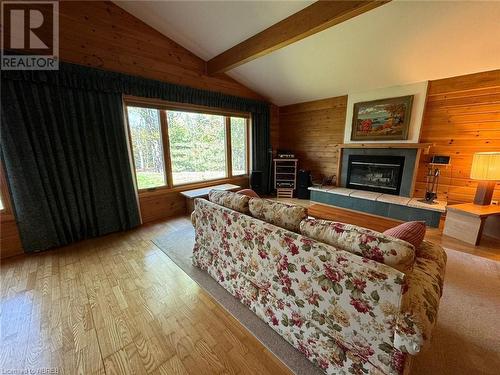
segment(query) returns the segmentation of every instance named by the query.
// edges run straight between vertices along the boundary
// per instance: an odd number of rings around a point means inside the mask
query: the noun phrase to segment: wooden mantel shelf
[[[434,143],[345,143],[337,145],[340,148],[398,148],[419,149],[423,149],[431,147]]]

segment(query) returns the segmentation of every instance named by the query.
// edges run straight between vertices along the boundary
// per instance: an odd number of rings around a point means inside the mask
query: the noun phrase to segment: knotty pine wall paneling
[[[451,155],[451,165],[447,168],[441,168],[441,173],[438,192],[438,199],[447,200],[449,204],[472,202],[476,190],[477,182],[470,179],[470,169],[472,161],[472,157],[475,152],[500,151],[500,70],[486,72],[438,80],[430,81],[426,108],[421,131],[420,142],[428,143],[434,143],[429,155],[422,155],[419,164],[416,185],[415,196],[423,196],[425,191],[425,177],[427,169],[427,163],[433,154]],[[493,199],[500,200],[500,184],[497,183]]]
[[[23,250],[17,224],[13,217],[6,217],[2,214],[0,214],[0,259],[2,259],[13,256],[18,255],[23,253]]]
[[[244,176],[239,176],[215,182],[205,182],[196,184],[189,187],[177,187],[163,191],[159,189],[151,192],[145,192],[139,195],[139,202],[143,223],[147,223],[175,216],[184,215],[186,214],[186,202],[185,197],[180,194],[180,191],[188,190],[206,187],[211,185],[227,183],[241,186],[242,189],[249,186],[249,178]]]
[[[271,105],[270,108],[270,141],[273,152],[274,154],[279,147],[279,124],[280,120],[279,115],[279,107],[275,105]]]
[[[414,196],[421,197],[425,192],[425,177],[429,158],[435,154],[451,155],[451,165],[447,168],[442,167],[438,193],[439,199],[447,200],[449,204],[472,202],[476,190],[477,182],[470,179],[470,169],[474,152],[500,151],[500,70],[496,70],[430,81],[419,143],[434,143],[428,155],[422,154],[418,167]],[[335,145],[343,142],[347,96],[339,97],[285,106],[279,108],[279,147],[296,151],[300,161],[300,167],[310,169],[316,178],[319,174],[328,175],[335,173],[338,154]],[[500,200],[500,184],[497,185],[493,199]]]
[[[113,3],[108,1],[60,1],[59,5],[60,37],[60,59],[64,61],[143,77],[173,83],[239,96],[262,100],[261,96],[224,74],[210,76],[206,74],[206,62]]]
[[[22,246],[17,224],[14,216],[8,188],[3,168],[0,164],[0,192],[4,209],[0,212],[0,259],[5,258],[23,253]]]
[[[210,76],[206,74],[206,62],[181,46],[111,2],[105,1],[60,1],[59,5],[60,49],[60,59],[64,61],[147,78],[254,99],[263,100],[261,96],[224,74]],[[164,191],[139,197],[144,223],[185,213],[185,201],[178,191]],[[17,226],[12,216],[1,215],[0,220],[0,242],[2,258],[20,253],[21,247]],[[248,184],[247,180],[238,179],[234,180],[244,186]]]
[[[335,174],[337,169],[338,151],[337,145],[343,143],[347,100],[347,96],[341,96],[332,98],[280,107],[279,112],[279,147],[285,149],[294,151],[299,160],[299,168],[311,170],[313,179],[318,179],[320,175],[328,176]]]

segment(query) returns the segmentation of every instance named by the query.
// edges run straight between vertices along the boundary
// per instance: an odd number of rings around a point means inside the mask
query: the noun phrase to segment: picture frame
[[[407,140],[408,136],[414,95],[395,97],[355,103],[353,110],[351,137],[351,141],[372,141],[395,140]]]

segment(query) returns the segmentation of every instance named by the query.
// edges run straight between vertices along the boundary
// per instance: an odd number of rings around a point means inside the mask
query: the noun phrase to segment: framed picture
[[[408,139],[408,132],[410,121],[413,98],[413,95],[355,103],[353,113],[351,140],[356,141],[395,140],[404,140]]]

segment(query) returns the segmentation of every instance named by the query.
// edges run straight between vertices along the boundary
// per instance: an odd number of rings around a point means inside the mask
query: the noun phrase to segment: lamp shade
[[[500,152],[482,152],[474,154],[472,164],[470,177],[472,179],[486,181],[495,181],[500,180]]]

